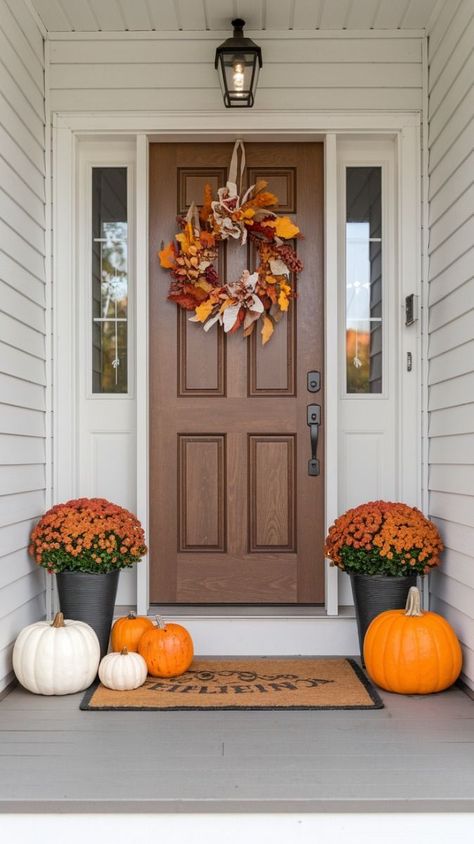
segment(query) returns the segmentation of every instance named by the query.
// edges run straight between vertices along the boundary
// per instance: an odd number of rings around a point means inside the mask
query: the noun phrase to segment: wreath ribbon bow
[[[243,141],[239,139],[235,141],[230,164],[227,185],[231,184],[235,189],[235,193],[237,193],[237,178],[239,175],[239,193],[242,193],[243,172],[244,173],[246,160],[245,155],[245,149]],[[238,157],[239,149],[241,154],[240,167]]]
[[[245,167],[245,150],[243,141],[237,140],[234,145],[229,171],[229,178],[225,186],[218,189],[214,199],[210,186],[206,185],[201,208],[193,200],[184,218],[178,218],[181,228],[173,240],[158,253],[162,267],[171,272],[172,277],[167,298],[185,309],[195,311],[190,321],[201,323],[206,332],[218,322],[226,333],[234,333],[241,327],[244,336],[250,336],[260,319],[262,343],[266,343],[273,334],[275,324],[279,321],[295,297],[294,278],[304,267],[297,256],[293,243],[301,234],[297,225],[289,217],[277,215],[278,198],[267,189],[267,184],[263,179],[242,192],[243,175]],[[238,280],[227,282],[220,281],[215,268],[218,244],[231,238],[244,246],[249,238],[257,248],[258,256],[257,268],[252,273],[247,268]]]

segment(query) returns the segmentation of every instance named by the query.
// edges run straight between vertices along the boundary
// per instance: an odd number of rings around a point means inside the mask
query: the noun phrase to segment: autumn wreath
[[[277,215],[278,197],[267,190],[267,182],[259,181],[244,192],[237,188],[237,160],[240,147],[240,175],[245,168],[245,156],[242,141],[236,141],[226,186],[218,189],[217,198],[213,198],[211,187],[206,184],[202,205],[199,209],[194,201],[185,217],[177,217],[181,230],[169,244],[163,245],[159,255],[161,267],[171,271],[172,279],[167,298],[187,310],[195,312],[190,321],[201,323],[206,332],[216,323],[221,325],[226,333],[233,333],[242,328],[245,338],[252,333],[258,320],[262,321],[261,336],[264,345],[273,334],[274,326],[288,309],[295,294],[292,278],[304,268],[290,242],[302,234],[289,217]],[[239,279],[225,283],[220,280],[215,267],[218,245],[231,237],[243,246],[249,237],[257,248],[258,257],[256,271],[245,270]]]

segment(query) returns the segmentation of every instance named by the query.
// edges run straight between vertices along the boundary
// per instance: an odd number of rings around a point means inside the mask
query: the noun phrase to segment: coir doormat
[[[90,711],[131,710],[297,710],[378,709],[384,707],[381,699],[358,665],[350,659],[304,658],[196,658],[187,672],[179,677],[168,679],[148,677],[144,685],[134,691],[113,691],[100,684],[86,691],[80,709]]]

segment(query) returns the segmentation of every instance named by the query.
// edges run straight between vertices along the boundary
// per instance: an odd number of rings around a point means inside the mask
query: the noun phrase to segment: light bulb
[[[238,60],[233,63],[233,86],[237,96],[241,96],[244,86],[244,68],[242,63]]]

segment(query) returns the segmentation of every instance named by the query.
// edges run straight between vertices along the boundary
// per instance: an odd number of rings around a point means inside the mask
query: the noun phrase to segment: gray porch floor
[[[224,712],[82,712],[78,709],[82,695],[43,699],[16,687],[0,704],[0,812],[111,812],[256,811],[275,812],[474,811],[474,702],[457,687],[431,697],[405,697],[383,693],[386,709],[376,711]]]

